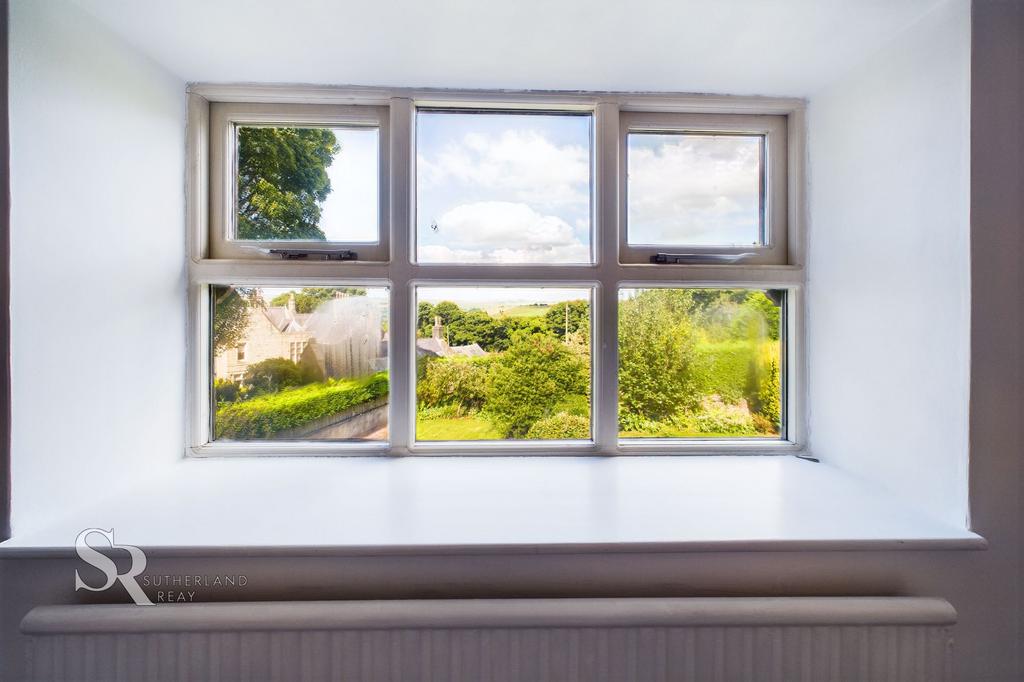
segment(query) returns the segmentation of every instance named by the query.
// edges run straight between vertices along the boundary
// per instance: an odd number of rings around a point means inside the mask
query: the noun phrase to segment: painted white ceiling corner
[[[177,75],[189,82],[265,82],[439,87],[672,91],[805,96],[860,62],[939,3],[958,0],[566,0],[394,0],[369,3],[346,0],[72,0],[120,36]]]

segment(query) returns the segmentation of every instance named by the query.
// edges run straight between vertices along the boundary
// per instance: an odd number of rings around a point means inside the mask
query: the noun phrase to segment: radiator
[[[110,605],[41,606],[28,613],[20,627],[29,640],[28,671],[33,680],[337,680],[367,682],[531,682],[732,681],[821,682],[830,680],[939,682],[951,679],[951,628],[957,615],[948,601],[926,598],[639,598],[635,599],[548,599],[205,603],[146,606]]]

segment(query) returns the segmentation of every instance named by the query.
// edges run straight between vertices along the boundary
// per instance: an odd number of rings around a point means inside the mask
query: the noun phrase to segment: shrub
[[[551,408],[569,394],[586,394],[589,390],[589,368],[585,360],[556,338],[546,334],[520,334],[515,337],[509,349],[495,359],[491,376],[490,389],[485,408],[507,438],[522,438],[534,423],[551,413]]]
[[[655,421],[669,417],[681,407],[693,407],[699,394],[699,365],[695,350],[695,340],[687,311],[692,304],[692,292],[681,289],[651,289],[641,291],[632,298],[621,301],[619,311],[619,389],[621,410]]]
[[[588,417],[573,415],[563,412],[541,419],[535,422],[526,433],[526,438],[531,439],[586,439],[591,437],[590,421]]]
[[[702,402],[699,410],[677,415],[676,420],[677,425],[681,428],[707,434],[725,434],[735,436],[752,436],[757,434],[752,415],[744,405],[728,404],[716,399],[706,398]]]
[[[755,411],[766,420],[777,427],[780,422],[781,410],[781,395],[780,372],[778,362],[772,358],[769,363],[760,380],[755,403]]]
[[[590,418],[590,400],[589,396],[577,394],[571,394],[566,396],[552,408],[552,413],[556,414],[561,413],[565,413],[574,416]]]
[[[224,379],[215,379],[214,386],[215,402],[219,404],[223,402],[235,402],[239,397],[241,390],[239,383]]]
[[[770,420],[758,413],[752,413],[753,426],[760,435],[779,435],[779,424]]]
[[[327,416],[334,415],[360,404],[384,397],[388,394],[388,381],[386,371],[367,378],[358,380],[333,380],[256,397],[250,400],[223,405],[217,409],[215,417],[215,434],[217,438],[270,438],[276,433],[297,427]]]
[[[756,356],[756,345],[749,341],[724,341],[726,342],[702,344],[697,347],[697,354],[702,371],[699,376],[699,393],[706,396],[717,395],[724,401],[734,403],[748,396],[750,389]]]
[[[424,361],[422,374],[417,383],[417,399],[422,407],[435,407],[445,405],[455,405],[467,410],[476,410],[482,407],[487,397],[488,379],[491,358],[438,358]]]
[[[309,370],[286,358],[271,358],[254,364],[248,367],[245,374],[244,381],[250,395],[256,395],[275,392],[285,388],[300,386],[314,382],[316,378]]]

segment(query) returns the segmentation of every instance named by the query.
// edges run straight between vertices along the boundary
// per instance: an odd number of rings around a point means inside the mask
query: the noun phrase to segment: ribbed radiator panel
[[[618,628],[607,623],[581,626],[506,627],[481,624],[474,627],[339,627],[335,622],[330,629],[259,629],[259,605],[253,605],[253,615],[232,631],[220,622],[216,631],[152,631],[160,627],[148,621],[139,631],[113,632],[93,621],[87,632],[62,632],[52,623],[40,628],[28,616],[22,628],[31,635],[30,672],[34,680],[241,680],[397,682],[519,682],[734,681],[813,682],[859,680],[874,682],[939,682],[950,679],[951,632],[949,624],[901,622],[897,624],[842,623],[800,624],[701,625],[698,618],[684,618],[686,625],[634,625]],[[645,600],[653,611],[669,600]],[[139,607],[156,617],[161,607]],[[651,620],[665,621],[663,612]],[[517,622],[529,614],[520,612]]]

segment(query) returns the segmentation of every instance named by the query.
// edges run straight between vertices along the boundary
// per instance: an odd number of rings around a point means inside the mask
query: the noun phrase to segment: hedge
[[[346,379],[308,385],[271,394],[263,395],[246,401],[227,404],[217,409],[215,421],[215,434],[217,438],[232,438],[236,439],[272,437],[276,433],[298,427],[321,418],[342,412],[357,405],[387,396],[388,392],[387,372],[382,372],[360,380]]]

